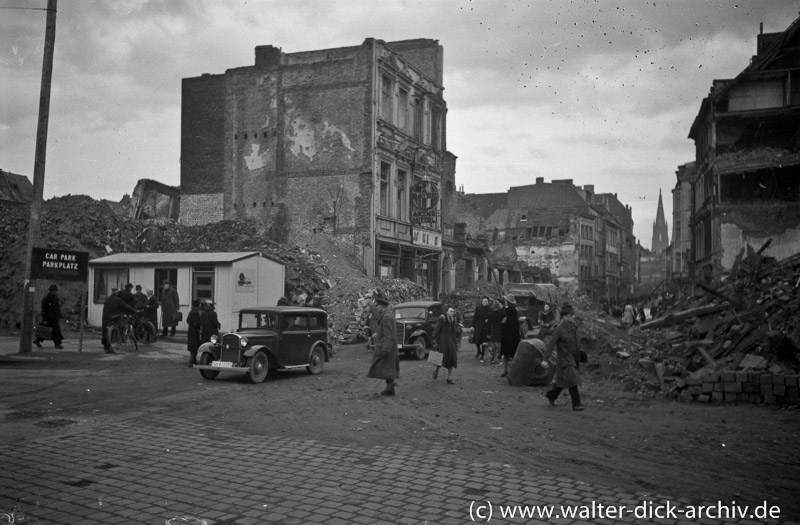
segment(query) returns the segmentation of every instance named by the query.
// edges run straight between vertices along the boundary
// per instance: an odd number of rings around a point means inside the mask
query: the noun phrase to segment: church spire
[[[663,208],[663,203],[660,189],[656,219],[653,225],[653,233],[651,249],[655,253],[663,252],[669,246],[668,229]]]

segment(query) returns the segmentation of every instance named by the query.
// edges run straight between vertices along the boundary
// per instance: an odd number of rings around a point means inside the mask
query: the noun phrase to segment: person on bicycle
[[[136,309],[128,304],[118,295],[119,291],[118,287],[114,286],[104,303],[102,316],[101,339],[104,349],[106,353],[113,353],[107,337],[107,329],[111,322],[114,316],[125,314],[132,314],[136,313]]]

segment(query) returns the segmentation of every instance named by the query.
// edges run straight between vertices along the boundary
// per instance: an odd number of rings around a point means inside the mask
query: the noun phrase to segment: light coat
[[[399,377],[399,355],[396,338],[394,313],[388,307],[384,307],[377,324],[372,361],[367,376],[369,378],[392,380]]]
[[[554,381],[556,387],[567,388],[580,385],[580,377],[578,369],[580,357],[580,346],[577,332],[578,324],[574,318],[566,318],[561,321],[554,331],[553,336],[547,343],[543,359],[548,360],[554,349],[557,351]]]

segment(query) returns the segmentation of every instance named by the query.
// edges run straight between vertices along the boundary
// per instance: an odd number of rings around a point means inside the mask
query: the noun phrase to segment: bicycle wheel
[[[107,338],[111,351],[115,354],[120,354],[122,350],[123,344],[123,339],[122,334],[119,329],[116,325],[112,325],[107,328]]]
[[[138,342],[148,345],[156,342],[157,333],[155,328],[150,321],[142,321],[135,326],[134,333]]]
[[[135,336],[133,327],[132,325],[128,325],[123,336],[123,344],[128,351],[138,351],[138,345],[137,340]]]

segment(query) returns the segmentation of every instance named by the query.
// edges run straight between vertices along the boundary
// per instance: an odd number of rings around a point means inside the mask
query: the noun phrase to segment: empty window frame
[[[380,166],[379,197],[379,213],[381,216],[388,217],[390,212],[389,208],[390,204],[389,199],[389,183],[390,179],[391,165],[385,162],[381,162]]]
[[[393,108],[393,82],[391,78],[383,74],[381,82],[381,92],[380,115],[383,119],[389,122],[392,122]]]

